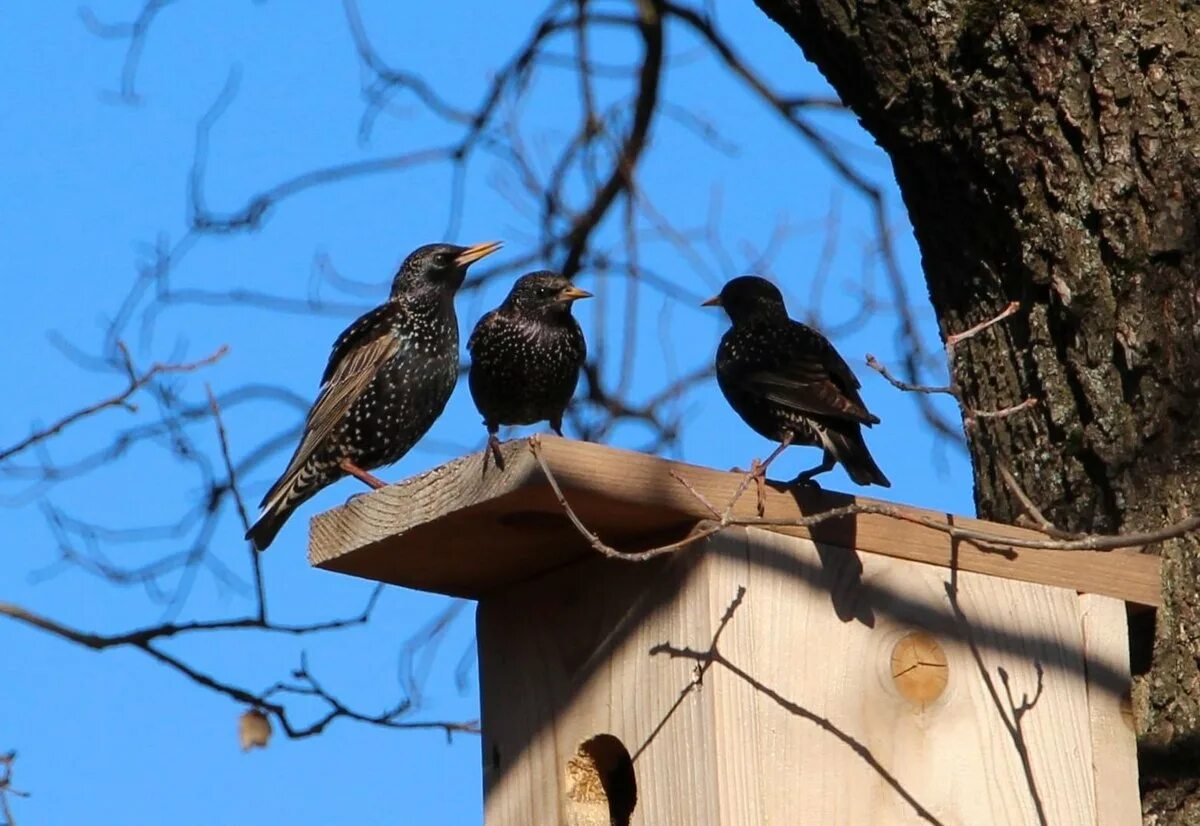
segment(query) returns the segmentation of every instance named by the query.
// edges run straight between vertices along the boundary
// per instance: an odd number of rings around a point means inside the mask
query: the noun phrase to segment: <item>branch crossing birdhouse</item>
[[[1135,740],[1129,707],[1127,604],[1155,606],[1159,599],[1158,559],[1136,553],[1046,550],[968,538],[977,534],[1019,541],[1045,538],[1028,530],[822,491],[766,486],[763,519],[756,518],[756,491],[742,476],[601,446],[547,437],[504,443],[502,471],[480,452],[350,502],[313,519],[309,561],[322,569],[477,600],[486,822],[489,826],[674,826],[925,824],[1140,824]],[[840,518],[811,518],[839,508]],[[720,522],[739,487],[745,491]]]

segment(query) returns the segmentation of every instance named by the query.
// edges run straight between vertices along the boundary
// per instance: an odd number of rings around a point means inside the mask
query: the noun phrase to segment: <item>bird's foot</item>
[[[801,472],[788,484],[793,487],[801,487],[819,490],[823,488],[815,478],[819,474],[826,472],[831,469],[823,465]]]
[[[387,483],[358,466],[349,459],[342,459],[339,463],[339,468],[346,473],[358,479],[371,488],[376,490],[387,487]]]
[[[832,470],[836,464],[836,458],[827,452],[826,453],[821,464],[800,473],[793,479],[790,485],[794,487],[809,487],[817,489],[821,489],[821,485],[813,478],[818,475]]]
[[[497,435],[493,433],[488,436],[488,450],[491,454],[497,468],[503,473],[505,466],[504,460],[500,446],[500,441]],[[485,455],[484,466],[484,472],[486,472],[487,461]]]

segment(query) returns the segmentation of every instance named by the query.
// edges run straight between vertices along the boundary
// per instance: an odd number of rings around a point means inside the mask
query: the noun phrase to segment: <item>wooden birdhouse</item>
[[[826,492],[766,486],[764,519],[756,516],[756,491],[742,476],[596,445],[547,437],[504,444],[505,470],[472,454],[318,516],[312,522],[310,561],[322,569],[477,600],[487,826],[850,824],[1135,824],[1141,821],[1131,713],[1126,602],[1155,606],[1159,599],[1158,559],[1137,553],[1047,550],[1007,546],[995,540],[1045,539],[1032,531]]]

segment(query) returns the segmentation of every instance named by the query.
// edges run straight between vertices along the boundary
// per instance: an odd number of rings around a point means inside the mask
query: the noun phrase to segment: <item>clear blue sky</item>
[[[24,1],[0,11],[0,264],[3,268],[6,402],[0,412],[0,445],[118,387],[118,378],[81,371],[49,343],[51,330],[91,352],[132,280],[143,245],[163,233],[176,240],[185,226],[185,183],[197,122],[237,64],[242,81],[238,96],[213,133],[207,200],[214,212],[237,209],[254,193],[312,167],[434,145],[445,133],[408,104],[411,116],[382,120],[366,147],[357,142],[359,72],[340,5],[224,0],[168,5],[148,41],[137,85],[145,100],[137,108],[112,104],[103,94],[117,87],[124,47],[89,34],[72,4]],[[200,689],[134,652],[94,653],[0,619],[0,750],[18,749],[17,784],[34,796],[14,803],[19,821],[45,824],[400,823],[476,824],[481,812],[480,758],[475,737],[385,731],[343,721],[309,741],[274,740],[269,749],[244,755],[236,747],[237,704]],[[680,61],[665,80],[669,100],[713,123],[737,152],[716,153],[679,124],[661,120],[645,162],[644,179],[662,211],[683,227],[704,225],[714,189],[722,193],[721,233],[734,258],[732,271],[711,260],[721,277],[737,275],[783,215],[794,228],[770,272],[785,288],[794,316],[814,311],[831,324],[854,313],[848,286],[860,283],[872,234],[865,202],[840,186],[811,151],[683,37],[667,44]],[[383,297],[393,267],[413,246],[444,237],[450,180],[446,168],[431,168],[317,189],[279,205],[261,232],[203,240],[178,267],[177,285],[218,291],[237,287],[302,298],[309,295],[314,254],[327,253],[344,275],[380,284],[377,298],[327,296],[365,306]],[[138,363],[231,346],[223,363],[180,384],[187,397],[269,379],[311,399],[332,340],[352,316],[311,317],[236,307],[177,306],[158,317],[153,336],[130,339]],[[169,645],[215,673],[259,688],[287,675],[305,648],[314,671],[343,696],[372,712],[397,696],[398,646],[446,603],[439,597],[390,588],[371,627],[329,639],[267,640],[248,634]],[[397,65],[419,70],[463,105],[473,105],[490,74],[528,31],[539,3],[392,3],[375,0],[362,8],[379,50]],[[0,600],[16,602],[85,629],[113,632],[160,620],[164,611],[139,588],[113,589],[74,569],[32,577],[56,559],[56,546],[35,501],[15,501],[22,484],[0,475],[4,545]],[[969,468],[960,449],[938,445],[907,399],[861,365],[865,352],[894,359],[895,318],[887,313],[837,343],[863,379],[865,397],[884,423],[868,435],[872,450],[894,483],[886,498],[960,512],[972,512]],[[45,493],[55,506],[113,526],[158,524],[193,492],[195,481],[148,447],[121,464]],[[367,596],[367,584],[309,569],[304,559],[306,518],[359,490],[345,481],[306,505],[265,557],[271,610],[284,622],[355,612]],[[713,312],[677,307],[669,310],[671,345],[661,345],[662,299],[650,292],[638,312],[641,347],[633,395],[650,396],[670,374],[710,360],[724,322]],[[796,95],[830,93],[790,40],[748,1],[721,5],[722,25],[763,74]],[[711,383],[688,396],[682,459],[720,467],[744,464],[770,447],[740,424]],[[472,639],[473,609],[462,612],[435,662],[417,718],[470,719],[478,714],[474,670],[460,692],[453,675]],[[458,241],[506,238],[514,252],[533,227],[494,190],[495,164],[485,159],[472,171]],[[482,432],[463,383],[426,444],[381,475],[401,479],[482,444]],[[854,145],[852,156],[886,188],[902,265],[918,302],[925,296],[917,253],[884,157],[846,114],[821,120]],[[562,139],[575,88],[565,75],[530,97],[531,139]],[[242,456],[295,412],[265,403],[228,412],[234,456]],[[177,616],[238,615],[248,595],[202,577]],[[68,433],[50,449],[62,461],[78,455],[140,414],[116,411]],[[807,306],[831,204],[839,204],[841,241],[822,307]],[[647,237],[642,259],[696,295],[715,291],[665,244]],[[246,553],[232,516],[213,539],[222,559],[244,577]],[[464,329],[500,299],[506,284],[458,302]],[[98,0],[92,8],[102,20],[128,20],[140,2]],[[255,502],[287,457],[279,455],[244,483]],[[776,475],[786,477],[816,461],[815,451],[793,450]],[[153,544],[116,547],[127,564],[163,551]],[[612,441],[636,447],[646,434],[628,426]],[[594,291],[624,289],[584,273],[579,283]],[[926,335],[937,346],[931,310],[919,307]],[[825,484],[843,490],[851,485],[839,469]],[[579,313],[594,336],[586,302]]]

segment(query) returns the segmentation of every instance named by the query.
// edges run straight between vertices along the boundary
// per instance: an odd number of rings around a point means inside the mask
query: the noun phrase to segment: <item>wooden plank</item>
[[[524,439],[503,445],[507,469],[483,471],[483,453],[470,455],[317,516],[312,523],[309,557],[314,565],[355,575],[440,592],[476,597],[577,559],[591,550],[567,523]],[[681,474],[713,504],[728,502],[741,480],[740,475],[588,443],[543,436],[542,454],[578,515],[610,545],[633,550],[683,536],[697,522],[712,515],[671,473]],[[1160,605],[1160,560],[1152,555],[1110,552],[1015,549],[1004,555],[961,540],[954,549],[950,537],[936,529],[877,514],[861,514],[804,528],[778,526],[769,529],[830,544],[963,570],[1100,594],[1150,606]],[[831,492],[770,485],[766,494],[767,517],[787,520],[850,503],[879,501]],[[894,506],[912,515],[1016,538],[1043,538],[1032,531],[939,512]],[[752,491],[736,504],[735,515],[752,518],[755,505]]]
[[[576,823],[565,768],[580,743],[599,733],[614,735],[633,754],[638,796],[632,826],[785,823],[841,824],[1110,823],[1098,819],[1088,679],[1118,680],[1106,660],[1086,669],[1080,599],[1073,591],[962,572],[955,575],[955,600],[947,594],[952,574],[943,568],[869,554],[854,555],[769,531],[734,528],[706,541],[674,566],[663,558],[638,567],[593,557],[483,600],[479,612],[486,826]],[[943,694],[917,704],[898,691],[891,675],[892,652],[898,642],[917,629],[933,638],[944,652],[948,678]],[[696,659],[662,653],[662,645],[706,651],[739,588],[745,593],[716,644],[723,660],[710,666],[697,686]],[[1137,806],[1136,782],[1115,784],[1108,805]],[[1015,736],[1014,710],[1028,698]],[[1112,634],[1111,616],[1094,620]]]
[[[735,788],[724,788],[721,823],[986,823],[990,824],[1087,823],[1094,817],[1092,779],[1086,763],[1090,745],[1077,595],[1070,591],[966,573],[957,575],[955,603],[948,598],[949,571],[870,555],[822,554],[811,544],[750,529],[744,534],[744,562],[717,565],[708,578],[708,601],[719,609],[741,585],[747,593],[720,645],[725,657],[746,676],[718,669],[706,689],[715,697],[722,765],[753,760],[757,802],[745,801]],[[890,671],[894,646],[915,630],[931,636],[944,652],[949,678],[944,693],[922,706],[899,693]],[[1013,715],[999,674],[1002,668],[1017,699],[1034,693],[1042,670],[1042,693],[1021,720],[1022,755],[1008,727]]]
[[[1096,595],[1081,595],[1080,601],[1085,657],[1089,673],[1087,691],[1091,724],[1093,770],[1097,799],[1097,826],[1134,826],[1142,822],[1138,778],[1136,739],[1129,701],[1130,683],[1129,646],[1125,605],[1118,600]],[[1105,680],[1097,675],[1114,674],[1119,675],[1119,681]]]
[[[632,824],[647,826],[718,824],[715,778],[724,768],[713,742],[710,709],[703,704],[684,702],[673,710],[681,689],[691,679],[693,663],[646,655],[660,641],[706,634],[710,621],[707,603],[693,600],[675,601],[687,570],[664,558],[640,567],[589,557],[582,562],[481,602],[478,613],[486,825],[495,826],[589,823],[569,795],[568,765],[582,743],[599,734],[615,735],[633,759],[637,799]],[[619,625],[612,649],[593,659],[593,655]]]

